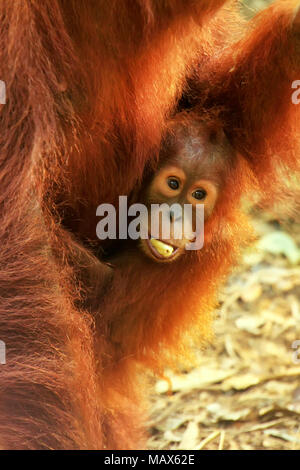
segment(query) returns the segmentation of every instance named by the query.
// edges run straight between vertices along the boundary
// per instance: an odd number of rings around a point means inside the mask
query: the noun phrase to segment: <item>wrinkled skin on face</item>
[[[140,240],[141,247],[145,254],[156,262],[171,262],[179,258],[188,250],[202,247],[205,223],[212,215],[221,195],[226,168],[233,152],[222,130],[215,130],[200,122],[186,124],[174,122],[163,143],[160,163],[158,169],[152,177],[144,191],[144,201],[148,209],[148,219],[142,222],[144,230],[148,232],[148,237]],[[159,210],[158,205],[164,208]]]

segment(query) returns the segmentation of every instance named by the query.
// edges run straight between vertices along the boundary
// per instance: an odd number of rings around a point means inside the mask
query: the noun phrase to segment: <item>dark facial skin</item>
[[[143,197],[148,208],[149,215],[148,222],[149,238],[140,240],[140,245],[145,254],[155,262],[168,263],[177,259],[186,252],[186,246],[195,239],[196,226],[197,222],[196,208],[198,204],[204,204],[204,222],[210,218],[221,194],[222,187],[232,150],[223,132],[212,130],[202,123],[193,123],[188,126],[179,125],[171,135],[167,137],[161,155],[159,167],[144,191]],[[151,222],[150,209],[151,204],[164,204],[179,204],[183,210],[184,204],[190,204],[192,208],[192,218],[184,218],[183,213],[169,209],[170,225],[170,236],[165,239],[159,226],[159,234],[153,235]],[[182,232],[181,238],[175,237],[176,230]]]
[[[157,169],[154,173],[145,178],[140,191],[132,196],[130,204],[141,203],[147,207],[149,216],[141,217],[140,231],[146,233],[146,238],[141,237],[138,241],[129,239],[110,241],[100,258],[115,265],[120,263],[121,259],[136,255],[137,250],[156,263],[169,263],[176,260],[188,252],[187,247],[197,239],[199,228],[204,228],[199,221],[199,216],[205,222],[212,216],[218,203],[221,199],[224,183],[227,179],[228,171],[234,165],[235,157],[234,152],[221,128],[216,128],[200,121],[192,121],[190,117],[182,122],[180,116],[172,123],[163,142]],[[160,205],[165,204],[164,220],[169,224],[168,236],[162,232],[162,219],[156,218],[156,226],[151,219],[151,208],[153,204]],[[200,205],[204,205],[203,218],[196,207]],[[184,212],[184,205],[190,205],[190,213]]]

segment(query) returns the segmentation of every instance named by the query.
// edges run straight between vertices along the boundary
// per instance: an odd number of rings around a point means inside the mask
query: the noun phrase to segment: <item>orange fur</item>
[[[278,168],[297,169],[297,108],[289,101],[290,84],[300,70],[290,32],[297,1],[282,1],[252,22],[246,32],[233,3],[222,0],[50,0],[5,0],[0,3],[0,78],[6,82],[8,101],[1,109],[0,132],[0,242],[0,339],[7,344],[7,364],[0,367],[0,447],[7,449],[135,449],[145,446],[142,429],[144,388],[141,364],[160,371],[167,361],[176,361],[194,334],[208,336],[218,287],[228,273],[241,247],[250,238],[247,222],[240,209],[240,198],[254,189],[271,195],[278,188]],[[192,253],[170,267],[134,259],[115,272],[110,283],[105,285],[106,269],[96,256],[96,207],[103,202],[116,203],[119,194],[129,194],[141,180],[146,165],[157,159],[162,135],[183,94],[200,116],[217,114],[238,153],[238,163],[224,184],[225,197],[206,227],[211,241],[198,253]]]

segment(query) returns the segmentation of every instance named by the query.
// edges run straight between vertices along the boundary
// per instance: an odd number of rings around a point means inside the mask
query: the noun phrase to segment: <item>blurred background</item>
[[[254,449],[283,450],[300,449],[300,218],[281,218],[279,214],[263,213],[253,207],[251,215],[257,235],[257,243],[245,253],[240,265],[235,270],[220,294],[220,307],[216,313],[214,342],[203,351],[199,351],[197,365],[189,369],[180,370],[175,373],[168,370],[165,374],[171,381],[155,380],[151,403],[151,414],[149,422],[149,449],[174,449],[191,450],[212,449],[249,450]],[[272,2],[267,0],[247,0],[242,2],[243,13],[249,17]]]

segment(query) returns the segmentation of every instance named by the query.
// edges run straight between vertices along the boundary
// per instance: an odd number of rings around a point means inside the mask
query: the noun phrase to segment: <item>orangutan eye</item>
[[[167,182],[169,187],[173,190],[178,190],[180,185],[178,180],[176,178],[172,177],[170,177]]]
[[[203,189],[198,189],[192,193],[192,195],[195,199],[200,200],[202,200],[206,198],[207,194],[207,192]]]

